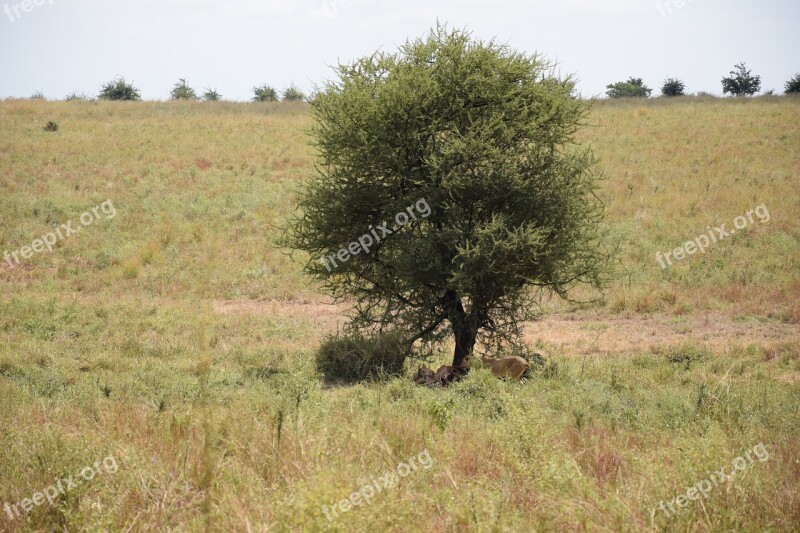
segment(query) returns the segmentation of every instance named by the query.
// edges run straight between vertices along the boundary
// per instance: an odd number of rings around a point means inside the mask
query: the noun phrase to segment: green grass
[[[0,102],[0,252],[15,250],[109,198],[118,212],[14,268],[0,267],[0,503],[15,503],[113,453],[120,470],[93,480],[11,522],[0,508],[0,531],[89,530],[373,531],[694,530],[794,531],[800,528],[800,339],[798,332],[800,99],[683,99],[598,102],[582,135],[600,157],[609,224],[622,241],[620,271],[602,306],[576,312],[569,306],[550,301],[547,312],[580,320],[584,330],[613,336],[610,318],[652,316],[664,322],[712,313],[755,324],[780,324],[794,335],[747,345],[733,337],[711,348],[700,335],[687,344],[649,344],[634,352],[601,357],[554,344],[541,346],[548,360],[524,385],[503,382],[480,370],[447,391],[415,387],[409,378],[420,362],[410,361],[405,378],[344,386],[325,383],[314,368],[315,348],[336,325],[318,290],[303,277],[299,264],[274,245],[303,179],[311,172],[315,155],[304,132],[312,125],[304,104],[48,102]],[[654,257],[763,203],[773,219],[662,272]],[[654,507],[683,493],[761,442],[770,456],[670,519]],[[322,511],[427,448],[434,465],[413,473],[366,505],[328,522]],[[42,130],[50,119],[60,125],[57,133]]]

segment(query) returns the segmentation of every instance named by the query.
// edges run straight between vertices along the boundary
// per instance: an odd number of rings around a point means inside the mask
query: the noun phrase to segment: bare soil
[[[524,340],[530,344],[540,343],[565,355],[582,355],[588,353],[603,355],[646,352],[655,347],[678,346],[689,343],[707,348],[715,352],[722,352],[733,347],[744,347],[754,344],[767,348],[787,342],[800,341],[800,325],[760,319],[738,319],[716,313],[698,313],[693,315],[639,314],[621,315],[605,313],[558,313],[526,325]],[[319,322],[321,333],[331,332],[344,323],[350,306],[346,304],[336,304],[329,300],[219,300],[214,302],[215,312],[222,314],[269,314]]]

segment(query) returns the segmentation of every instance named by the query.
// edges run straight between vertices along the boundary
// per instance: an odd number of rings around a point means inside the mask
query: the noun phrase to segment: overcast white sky
[[[481,38],[495,37],[521,51],[538,51],[559,62],[563,73],[576,73],[583,95],[603,95],[606,84],[634,76],[643,78],[656,94],[666,76],[684,79],[688,90],[721,93],[720,79],[741,60],[762,77],[762,88],[783,91],[784,82],[800,70],[800,0],[298,0],[0,0],[0,97],[27,97],[39,89],[49,98],[62,98],[72,91],[96,96],[102,83],[120,75],[136,83],[145,99],[166,99],[177,78],[186,78],[195,89],[217,88],[226,99],[249,100],[254,85],[267,83],[280,89],[294,83],[307,92],[317,83],[333,75],[329,65],[369,54],[376,50],[393,51],[407,39],[421,36],[438,21],[469,30]]]

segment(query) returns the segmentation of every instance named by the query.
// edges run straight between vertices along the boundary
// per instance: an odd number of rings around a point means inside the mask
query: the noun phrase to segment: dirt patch
[[[800,383],[800,372],[791,372],[780,375],[776,380],[792,385]]]
[[[721,353],[733,345],[745,347],[751,344],[767,347],[791,340],[800,340],[800,325],[768,321],[751,320],[741,321],[721,314],[707,313],[677,317],[673,315],[622,315],[570,313],[550,315],[525,327],[524,340],[529,344],[540,342],[565,355],[581,355],[588,353],[604,355],[647,352],[651,347],[691,343],[708,348]],[[318,321],[321,333],[332,332],[345,323],[347,314],[352,306],[345,304],[336,304],[329,300],[219,300],[214,302],[215,312],[222,314],[268,314]]]
[[[603,354],[628,353],[648,351],[651,346],[676,345],[691,343],[705,347],[716,352],[722,352],[732,345],[745,346],[752,344],[760,345],[765,347],[792,339],[800,339],[800,326],[771,321],[765,322],[754,320],[741,321],[719,314],[702,314],[677,317],[669,315],[642,315],[621,317],[614,315],[588,316],[572,315],[555,315],[527,325],[524,338],[529,343],[540,341],[562,349],[565,354],[575,353],[582,354],[589,352]]]
[[[347,315],[352,306],[345,304],[337,304],[330,300],[265,300],[214,300],[214,309],[216,313],[227,315],[232,314],[266,314],[271,316],[278,315],[285,317],[319,321],[320,327],[323,333],[333,332],[341,325],[346,322]]]

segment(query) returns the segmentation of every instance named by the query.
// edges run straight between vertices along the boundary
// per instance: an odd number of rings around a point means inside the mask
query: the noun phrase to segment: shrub
[[[684,365],[687,369],[694,363],[707,359],[713,355],[707,348],[690,343],[686,343],[680,346],[675,346],[669,347],[666,354],[666,358],[670,363]]]
[[[189,87],[185,79],[180,79],[173,88],[171,92],[171,100],[197,100],[197,95],[193,88]]]
[[[118,78],[103,85],[99,97],[99,99],[121,101],[139,101],[141,98],[139,90],[123,78]]]
[[[735,70],[730,72],[730,77],[725,77],[722,79],[723,95],[729,93],[735,96],[751,96],[760,90],[761,86],[761,80],[759,75],[752,75],[751,71],[747,69],[745,63],[735,64]]]
[[[685,94],[685,85],[682,81],[672,78],[668,78],[664,83],[662,90],[662,95],[667,97],[684,96]]]
[[[652,89],[646,86],[641,78],[635,78],[631,77],[626,81],[608,85],[606,95],[611,98],[634,97],[641,97],[646,98],[650,96]]]
[[[46,100],[46,98],[42,92],[40,91],[36,91],[31,95],[30,99],[35,100]]]
[[[799,73],[785,83],[785,94],[800,93],[800,73]]]
[[[357,332],[330,336],[323,342],[316,355],[316,369],[328,379],[335,379],[354,381],[399,375],[403,372],[405,360],[410,353],[410,346],[399,333],[388,333],[366,336]]]
[[[207,89],[203,95],[203,99],[206,101],[220,101],[221,99],[221,95],[215,90],[217,89]]]
[[[293,85],[283,91],[283,99],[286,101],[301,101],[306,99],[306,95],[301,91]]]
[[[92,98],[82,93],[73,92],[65,96],[65,101],[76,101],[87,102],[92,100]]]
[[[253,101],[262,102],[273,102],[278,100],[277,90],[267,85],[263,85],[259,87],[254,87],[254,94]]]
[[[45,125],[44,130],[48,132],[54,132],[58,131],[58,127],[59,128],[57,123],[52,121],[50,121]]]

